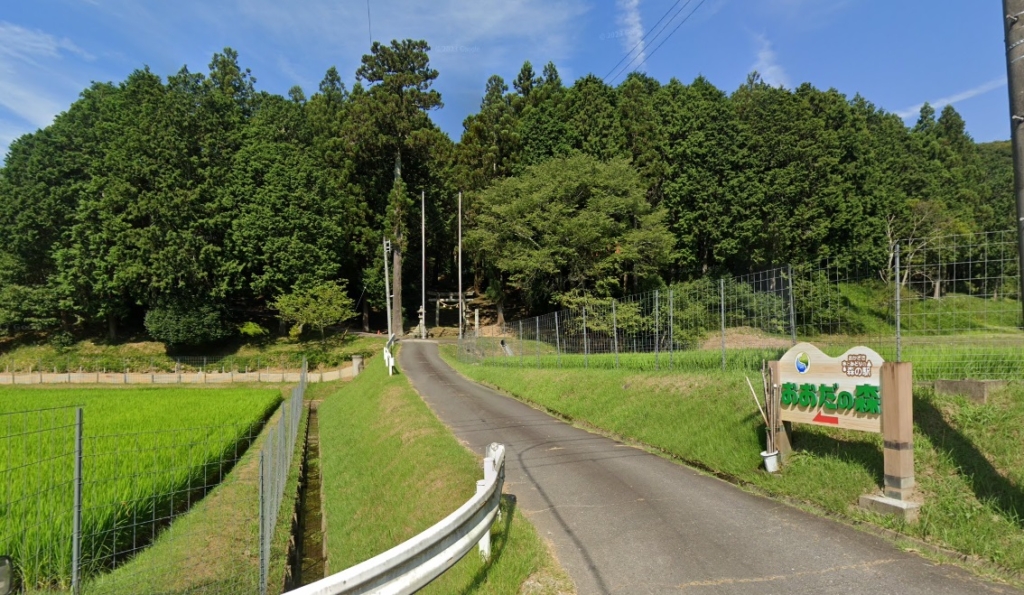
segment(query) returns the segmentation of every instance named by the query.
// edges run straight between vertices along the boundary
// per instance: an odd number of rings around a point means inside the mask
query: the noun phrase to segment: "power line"
[[[672,12],[679,3],[679,0],[670,8],[648,33],[654,32],[658,29],[654,36],[651,39],[652,42],[660,36],[664,31],[690,4],[693,0],[687,0],[685,4],[672,14],[672,15],[659,30],[658,25],[663,21],[665,16]],[[615,72],[614,76],[612,76],[609,82],[614,81],[641,55],[638,53],[621,69]],[[620,60],[620,64],[624,60],[632,55],[632,49],[631,52],[625,56]],[[609,78],[606,75],[605,79]]]
[[[629,50],[611,70],[602,78],[604,80],[621,65],[623,61],[631,55],[658,26],[664,19],[682,0],[677,0],[662,16],[655,24],[637,43],[633,48]]]
[[[644,58],[634,69],[635,70],[642,66],[650,58],[651,58],[674,33],[693,16],[706,1],[707,0],[701,0],[694,8],[689,15],[688,15],[665,37],[662,40],[650,53],[646,54]],[[629,63],[631,64],[636,58]]]

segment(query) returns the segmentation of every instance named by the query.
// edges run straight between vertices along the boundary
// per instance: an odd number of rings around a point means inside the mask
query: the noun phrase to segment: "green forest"
[[[542,313],[584,295],[616,297],[708,275],[739,274],[824,258],[844,266],[885,271],[898,240],[1013,228],[1012,159],[1009,142],[976,144],[955,109],[924,106],[912,127],[863,98],[804,84],[792,90],[765,84],[755,72],[730,93],[703,79],[661,82],[636,71],[614,88],[592,74],[566,84],[552,62],[537,70],[527,61],[510,83],[496,74],[485,81],[479,111],[465,118],[461,139],[450,139],[429,116],[443,105],[426,41],[404,40],[372,44],[348,89],[333,66],[312,94],[294,86],[285,97],[257,90],[257,79],[229,47],[213,56],[205,73],[184,68],[167,78],[141,67],[119,83],[94,83],[49,126],[13,141],[0,172],[0,334],[30,333],[61,342],[84,336],[140,336],[188,346],[216,342],[249,327],[278,329],[279,305],[322,286],[346,291],[354,327],[384,318],[383,239],[391,240],[396,294],[405,291],[404,319],[414,322],[419,304],[421,195],[425,201],[428,290],[456,289],[459,192],[462,196],[465,283],[501,307],[524,313]]]

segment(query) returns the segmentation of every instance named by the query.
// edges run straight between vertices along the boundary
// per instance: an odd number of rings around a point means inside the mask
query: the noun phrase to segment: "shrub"
[[[151,308],[146,314],[144,322],[146,329],[155,340],[163,342],[172,348],[198,346],[214,342],[230,336],[231,332],[224,323],[221,311],[214,307],[206,305],[191,305],[176,304]]]

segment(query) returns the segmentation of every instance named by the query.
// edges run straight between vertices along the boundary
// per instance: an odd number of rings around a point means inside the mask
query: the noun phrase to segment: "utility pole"
[[[459,306],[458,310],[459,314],[459,336],[460,342],[463,337],[463,330],[464,310],[462,284],[462,192],[460,191],[458,195],[458,277],[459,293],[458,300]]]
[[[1016,206],[1018,240],[1018,273],[1021,291],[1019,300],[1024,307],[1024,137],[1021,133],[1021,126],[1024,121],[1024,20],[1024,0],[1003,0],[1003,11],[1010,113],[1011,139],[1014,163],[1014,190]]]
[[[425,339],[427,334],[426,331],[426,300],[425,279],[426,265],[425,232],[425,191],[421,191],[421,298],[420,321],[420,331],[421,339]]]
[[[383,241],[384,261],[384,276],[386,295],[387,324],[388,326],[388,339],[393,334],[391,310],[391,301],[392,297],[390,287],[388,263],[388,257],[390,250],[390,242],[386,237]]]

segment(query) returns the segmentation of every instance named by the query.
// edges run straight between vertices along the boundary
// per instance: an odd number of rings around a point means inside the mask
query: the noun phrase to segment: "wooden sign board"
[[[785,421],[881,433],[881,369],[884,361],[878,353],[866,347],[854,347],[835,359],[808,343],[799,343],[779,359],[779,391],[781,419]]]

